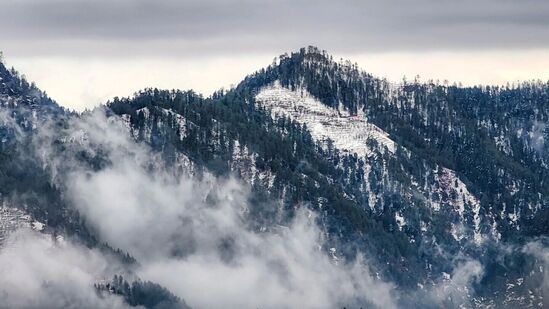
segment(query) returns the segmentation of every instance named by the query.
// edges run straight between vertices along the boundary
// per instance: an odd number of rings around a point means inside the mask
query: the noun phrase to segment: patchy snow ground
[[[0,247],[9,234],[15,231],[20,228],[33,228],[36,230],[40,231],[45,227],[42,223],[32,220],[31,216],[22,210],[12,207],[8,206],[1,202],[0,207]]]
[[[275,175],[270,170],[264,171],[257,170],[257,162],[258,154],[250,150],[246,145],[242,146],[238,140],[234,140],[234,146],[231,165],[231,170],[237,173],[245,180],[253,186],[257,180],[268,188],[272,188],[275,180]]]
[[[440,204],[450,204],[460,216],[460,225],[465,221],[465,213],[467,209],[473,216],[474,236],[474,242],[479,246],[483,238],[480,229],[481,222],[480,213],[480,201],[470,192],[465,184],[459,178],[454,171],[446,168],[440,168],[440,170],[435,172],[435,182],[439,186],[429,188],[425,191],[432,192],[429,201],[435,211],[440,210]],[[460,241],[464,236],[464,231],[463,226],[459,226],[452,224],[452,229],[451,233],[456,241]],[[433,193],[437,193],[438,199],[433,199]]]
[[[177,125],[180,132],[180,138],[183,139],[186,135],[186,130],[187,120],[182,116],[170,110],[156,106],[154,108],[160,111],[165,115],[171,115],[175,120]],[[139,135],[139,131],[132,129],[130,122],[130,116],[124,113],[121,117],[125,125],[136,139]],[[152,128],[152,124],[149,124],[144,127],[143,138],[146,140],[150,140],[152,134],[151,130]],[[147,106],[136,111],[137,113],[142,112],[146,121],[149,122],[149,116],[151,112]],[[161,128],[164,124],[157,119],[157,126]]]
[[[368,157],[374,152],[367,144],[368,139],[372,139],[385,148],[391,153],[395,153],[396,143],[389,138],[389,134],[373,124],[369,123],[363,113],[353,116],[343,108],[331,108],[321,103],[304,89],[299,89],[295,91],[282,87],[279,81],[275,81],[272,85],[262,88],[256,96],[256,101],[269,110],[274,119],[286,116],[299,123],[306,126],[315,140],[321,142],[326,148],[328,139],[332,141],[335,148],[348,153],[355,153],[360,157]],[[427,199],[435,211],[439,211],[442,204],[449,204],[459,216],[460,221],[453,225],[451,233],[458,242],[465,236],[463,225],[466,221],[466,213],[472,213],[473,239],[478,246],[483,240],[480,230],[481,223],[480,210],[480,202],[468,189],[464,182],[451,170],[440,166],[439,171],[434,171],[436,181],[436,185],[429,187],[417,188],[428,193]],[[394,217],[400,231],[407,224],[404,215],[399,213]],[[370,196],[369,202],[375,204],[376,196]],[[365,176],[368,176],[368,166],[365,166],[366,170]],[[492,231],[496,237],[497,231]]]
[[[366,142],[369,139],[375,139],[379,144],[384,146],[391,152],[395,151],[395,143],[389,138],[389,134],[382,130],[378,127],[368,122],[364,115],[351,116],[347,111],[342,108],[336,109],[331,108],[323,104],[309,94],[306,90],[292,91],[281,86],[277,80],[273,85],[263,88],[256,96],[256,101],[271,111],[273,118],[287,116],[296,121],[307,126],[314,139],[325,143],[328,139],[332,140],[335,147],[346,152],[355,153],[359,156],[366,157],[370,155],[371,151]]]
[[[256,101],[270,111],[273,119],[284,117],[288,117],[307,127],[313,138],[328,149],[328,140],[332,141],[333,147],[345,153],[352,154],[356,153],[359,157],[366,158],[374,154],[374,150],[367,145],[368,140],[375,140],[379,146],[384,147],[391,153],[395,153],[396,143],[389,138],[389,134],[373,124],[369,123],[363,113],[353,116],[341,106],[337,109],[328,107],[316,99],[304,89],[293,91],[281,86],[280,82],[276,81],[271,85],[263,88],[256,96]],[[373,209],[378,198],[370,189],[368,177],[370,167],[366,163],[364,178],[365,188],[369,193],[369,207]]]

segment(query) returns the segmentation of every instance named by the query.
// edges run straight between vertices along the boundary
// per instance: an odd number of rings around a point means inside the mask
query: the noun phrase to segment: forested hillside
[[[88,187],[74,187],[70,181],[81,181],[91,188],[106,190],[92,180],[138,162],[151,186],[147,189],[137,182],[140,191],[156,193],[190,178],[209,188],[189,211],[173,210],[181,218],[172,234],[160,234],[144,220],[127,230],[168,241],[166,261],[192,259],[193,255],[208,252],[210,238],[202,239],[193,222],[225,202],[225,185],[210,182],[237,180],[245,189],[238,213],[242,217],[240,233],[253,237],[280,237],[287,244],[296,222],[306,212],[319,228],[318,250],[335,266],[366,262],[373,281],[393,284],[392,298],[396,307],[501,307],[544,306],[547,290],[546,276],[549,192],[549,83],[537,81],[505,86],[466,87],[418,79],[396,83],[372,76],[348,61],[334,61],[330,55],[312,46],[293,53],[281,55],[273,64],[246,77],[238,86],[205,97],[192,91],[145,89],[128,98],[115,98],[93,112],[69,113],[17,74],[0,66],[0,168],[0,197],[47,225],[46,232],[76,238],[90,248],[98,248],[122,261],[133,285],[117,277],[96,283],[97,292],[120,296],[128,305],[171,303],[194,296],[174,294],[161,286],[135,277],[142,263],[150,265],[150,253],[134,242],[125,243],[104,230],[105,222],[97,222],[96,213],[79,205],[84,202],[73,194]],[[224,267],[237,267],[236,257],[248,252],[235,235],[222,233],[220,244],[214,246]],[[356,295],[343,297],[330,305],[382,306],[367,296]],[[181,202],[145,197],[147,213],[156,213],[159,207]],[[161,300],[136,295],[141,289],[166,296]],[[137,197],[127,196],[113,204],[123,209]],[[135,179],[121,177],[112,182],[115,187],[125,182],[130,189]]]

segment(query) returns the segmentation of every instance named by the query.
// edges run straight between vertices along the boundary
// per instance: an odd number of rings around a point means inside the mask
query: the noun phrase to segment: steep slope
[[[270,110],[274,118],[281,117],[289,117],[307,126],[310,130],[314,139],[321,144],[325,144],[327,148],[335,148],[344,153],[349,153],[363,160],[379,155],[375,148],[371,149],[370,145],[379,145],[389,155],[394,155],[396,150],[396,143],[389,138],[389,134],[369,122],[361,112],[352,117],[344,108],[342,111],[328,107],[316,100],[305,90],[291,91],[281,87],[276,81],[273,86],[265,87],[256,95],[256,101]],[[436,175],[434,181],[434,187],[422,188],[413,177],[407,181],[416,192],[423,192],[430,206],[436,211],[440,211],[441,204],[449,204],[461,219],[457,224],[463,224],[465,220],[465,210],[473,214],[473,237],[477,245],[481,243],[479,210],[480,204],[477,198],[470,193],[464,183],[456,176],[455,172],[443,167],[440,171],[436,170],[428,172]],[[368,204],[372,211],[379,199],[369,182],[371,167],[366,163],[363,168],[364,172],[364,184],[363,191],[368,194]],[[452,225],[452,234],[457,241],[463,238],[463,226]],[[401,231],[406,221],[401,213],[397,211],[395,215],[395,220]],[[449,196],[444,200],[438,200],[434,198],[435,194]],[[401,194],[411,194],[411,192],[402,192]],[[385,174],[390,172],[384,169]]]
[[[549,85],[537,81],[510,87],[458,87],[418,81],[393,84],[364,72],[349,62],[335,62],[328,54],[312,47],[279,58],[278,62],[247,77],[235,89],[217,92],[207,99],[191,91],[142,90],[131,98],[114,99],[103,109],[81,115],[68,113],[27,82],[0,66],[0,101],[2,105],[0,132],[0,198],[20,206],[32,217],[55,231],[76,236],[92,247],[105,242],[105,235],[73,206],[76,202],[67,198],[67,184],[61,181],[76,172],[83,172],[86,180],[116,168],[116,155],[147,162],[143,169],[162,180],[165,174],[199,180],[208,185],[213,179],[240,178],[251,191],[241,209],[245,231],[255,235],[285,235],[304,208],[315,216],[322,233],[319,249],[334,264],[360,261],[365,257],[377,281],[394,283],[398,294],[395,302],[400,306],[430,307],[543,306],[547,283],[544,275],[549,195],[547,137]],[[97,290],[123,296],[130,303],[130,285],[117,278],[98,283]],[[216,250],[231,266],[234,247],[229,235]],[[169,249],[181,260],[198,245],[182,241]],[[211,207],[219,202],[213,186],[197,204]],[[148,283],[148,287],[172,300],[174,295]],[[133,149],[141,144],[151,148],[152,154]],[[183,241],[187,237],[175,231],[169,236]],[[357,296],[356,305],[371,304]],[[143,230],[143,239],[154,231]],[[135,146],[127,137],[140,143]]]
[[[306,129],[296,122],[273,120],[267,112],[258,105],[249,104],[253,98],[253,93],[232,92],[209,99],[205,99],[180,92],[150,90],[141,92],[136,98],[111,102],[109,106],[133,124],[134,135],[140,136],[139,132],[148,132],[147,125],[153,123],[151,140],[144,140],[156,146],[168,158],[173,158],[173,152],[182,153],[193,161],[197,169],[205,167],[217,175],[237,173],[254,186],[250,212],[256,229],[260,230],[276,224],[286,224],[296,209],[305,206],[318,211],[322,214],[321,221],[332,240],[332,247],[336,248],[338,241],[343,241],[338,251],[349,250],[348,255],[358,249],[385,262],[397,264],[402,272],[387,275],[402,277],[400,281],[415,285],[415,279],[402,263],[402,253],[418,245],[406,240],[405,235],[396,229],[385,229],[377,216],[388,216],[387,223],[394,225],[394,215],[388,212],[375,214],[363,211],[358,203],[349,197],[359,191],[347,176],[362,163],[350,155],[340,157],[345,169],[340,167],[319,147]],[[186,128],[181,130],[177,121],[166,112],[166,108],[185,118]],[[150,111],[149,118],[145,118],[144,108]],[[395,245],[387,248],[387,242]],[[365,234],[373,236],[366,240]],[[393,199],[397,200],[401,197],[395,195]]]
[[[282,224],[295,208],[304,207],[317,211],[336,256],[352,258],[358,250],[370,256],[383,276],[406,288],[442,285],[464,260],[478,261],[485,272],[480,286],[462,302],[507,305],[525,304],[541,297],[541,286],[533,284],[542,273],[533,271],[540,261],[520,248],[546,234],[547,195],[545,187],[547,172],[540,136],[533,148],[532,138],[518,140],[525,156],[520,158],[501,148],[502,140],[513,140],[513,134],[487,141],[484,132],[490,128],[505,126],[504,122],[488,126],[483,118],[503,108],[516,109],[513,103],[524,106],[521,96],[529,96],[532,103],[527,109],[536,110],[538,129],[529,131],[539,135],[539,122],[544,121],[547,86],[539,83],[503,90],[458,87],[416,82],[394,85],[362,72],[350,63],[336,63],[326,54],[313,47],[281,58],[278,63],[247,77],[237,88],[205,98],[190,92],[147,90],[130,99],[117,100],[108,104],[114,112],[126,118],[135,138],[152,144],[171,160],[181,153],[199,170],[204,167],[218,176],[235,173],[253,185],[254,201],[250,210],[257,229],[268,228],[269,224]],[[512,285],[516,297],[496,296]],[[474,94],[485,97],[485,101],[502,102],[491,106],[474,98]],[[513,117],[514,126],[529,127],[528,121],[522,123]],[[456,100],[457,92],[467,97]],[[530,292],[534,298],[521,297]],[[510,247],[519,252],[509,253]],[[527,268],[516,268],[525,263]]]
[[[372,156],[364,145],[360,147],[346,141],[347,136],[368,136],[371,131],[364,122],[376,127],[369,143],[383,145],[387,136],[396,143],[396,156],[378,157],[389,162],[396,158],[395,164],[388,163],[382,173],[387,176],[383,183],[385,188],[402,186],[398,195],[412,197],[403,205],[393,204],[383,211],[392,213],[399,228],[406,231],[411,241],[415,241],[414,233],[424,234],[442,222],[442,228],[430,235],[435,241],[425,244],[442,247],[444,251],[459,253],[481,261],[490,271],[505,266],[489,260],[502,254],[500,249],[489,248],[525,243],[547,235],[547,156],[545,140],[549,134],[544,125],[547,119],[548,85],[540,82],[525,83],[512,88],[488,87],[464,88],[417,82],[394,85],[362,72],[350,63],[334,63],[329,55],[313,47],[288,56],[283,54],[278,65],[259,72],[247,79],[241,86],[252,86],[259,90],[255,100],[270,108],[275,117],[281,113],[307,125],[315,137],[327,150],[335,145],[345,152],[355,152],[359,157]],[[511,278],[505,273],[506,281],[493,282],[497,287],[487,294],[494,293],[503,288],[502,282],[514,287],[525,278]],[[312,120],[319,115],[319,106],[310,100],[311,96],[331,110],[331,119],[319,117],[318,121]],[[422,207],[429,209],[428,221],[417,220]],[[486,282],[502,275],[491,271],[482,278]],[[310,113],[305,116],[301,113],[305,100]],[[364,174],[372,173],[368,164],[364,164]],[[357,126],[346,124],[342,118],[350,119]],[[509,306],[510,298],[501,302]],[[325,138],[332,138],[331,142],[325,144]],[[517,260],[525,259],[518,254]],[[446,236],[449,231],[453,239]],[[525,301],[519,297],[515,301]]]
[[[71,122],[80,121],[79,115],[66,111],[35,86],[29,83],[14,70],[8,70],[0,63],[0,262],[3,275],[0,285],[2,296],[0,307],[45,307],[74,306],[120,307],[144,305],[148,308],[156,308],[159,303],[166,308],[189,308],[185,303],[157,283],[136,281],[131,269],[136,263],[135,259],[119,249],[114,249],[97,235],[93,228],[88,225],[67,196],[66,188],[58,180],[59,174],[72,172],[66,166],[51,164],[61,159],[78,160],[82,166],[93,166],[103,159],[100,154],[88,157],[81,140],[67,134]],[[62,260],[73,258],[82,250],[94,258],[99,252],[111,265],[121,265],[116,271],[133,275],[132,296],[116,289],[105,289],[91,280],[83,283],[86,293],[97,294],[98,303],[92,303],[93,298],[87,300],[77,286],[85,275],[84,271],[92,266],[83,265],[83,270]],[[55,262],[59,263],[66,274],[54,274]],[[92,262],[81,257],[72,263],[79,265]],[[110,301],[112,295],[120,295],[125,302],[117,300]],[[26,276],[29,283],[17,276]],[[67,281],[60,284],[60,275]],[[76,287],[67,286],[67,282],[73,283]],[[38,290],[34,289],[34,282],[39,286]],[[47,295],[38,295],[45,290]]]
[[[313,48],[281,58],[279,66],[264,74],[271,79],[277,76],[283,86],[292,89],[305,89],[321,102],[329,106],[346,109],[353,115],[362,114],[372,123],[391,135],[393,140],[422,159],[454,170],[469,184],[471,192],[483,202],[483,208],[498,212],[502,218],[497,220],[503,237],[511,236],[524,219],[523,229],[533,226],[544,229],[546,225],[535,221],[537,211],[545,211],[547,203],[547,162],[546,125],[548,116],[547,105],[549,98],[547,83],[537,82],[525,83],[511,87],[481,87],[465,88],[435,84],[431,81],[425,83],[417,82],[394,85],[362,72],[353,64],[333,62],[328,55]],[[547,230],[527,231],[533,235],[547,234]]]
[[[27,205],[29,212],[38,219],[53,226],[63,226],[70,225],[70,220],[64,216],[62,203],[59,194],[49,181],[49,175],[41,167],[32,155],[32,143],[33,135],[45,121],[61,119],[70,114],[60,107],[32,84],[30,84],[14,70],[8,71],[3,64],[0,64],[0,146],[1,153],[0,168],[0,198],[10,200],[17,191],[17,198],[25,198],[12,204]]]

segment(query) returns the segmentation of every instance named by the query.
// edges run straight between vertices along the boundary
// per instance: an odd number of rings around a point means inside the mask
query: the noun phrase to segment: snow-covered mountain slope
[[[138,160],[144,174],[179,175],[211,183],[218,179],[239,179],[250,196],[239,210],[252,234],[286,229],[295,214],[305,209],[320,227],[321,243],[317,249],[341,266],[361,255],[366,257],[377,279],[394,283],[395,287],[408,293],[401,301],[413,307],[444,307],[521,306],[538,303],[543,296],[544,246],[541,239],[546,235],[547,205],[544,116],[545,88],[538,85],[520,92],[415,84],[393,85],[360,71],[353,65],[333,62],[330,58],[314,50],[300,52],[248,77],[235,89],[217,92],[207,99],[190,91],[143,90],[131,98],[117,99],[90,113],[77,114],[64,112],[32,87],[2,71],[0,83],[0,197],[14,196],[20,210],[0,208],[0,226],[7,230],[20,225],[41,227],[77,237],[92,247],[104,242],[102,235],[86,229],[88,217],[74,209],[61,179],[76,171],[92,175],[108,170],[116,160]],[[220,246],[230,253],[226,263],[231,267],[239,263],[237,247],[231,234]],[[213,187],[196,198],[208,205],[216,203]],[[503,103],[509,96],[519,98],[520,104]],[[136,198],[128,194],[112,207]],[[117,178],[116,184],[131,182],[132,178]],[[140,183],[138,191],[148,192],[146,182]],[[537,103],[532,115],[521,113]],[[514,129],[531,128],[524,135]],[[161,207],[152,199],[147,206]]]
[[[352,115],[342,106],[335,109],[326,106],[310,95],[306,89],[292,91],[281,86],[280,82],[276,81],[272,85],[262,88],[254,99],[271,111],[273,117],[288,117],[306,126],[316,140],[326,145],[328,140],[332,141],[334,147],[351,154],[355,153],[361,157],[367,157],[373,153],[368,144],[368,140],[374,140],[386,148],[389,152],[394,153],[396,145],[390,138],[388,134],[376,126],[368,122],[363,113]]]
[[[278,80],[271,84],[262,88],[255,97],[256,102],[267,109],[275,120],[285,116],[303,125],[309,130],[313,138],[326,148],[333,147],[343,153],[352,155],[356,154],[366,163],[364,167],[364,190],[368,197],[370,209],[373,209],[378,199],[383,198],[372,191],[369,181],[369,173],[373,171],[367,160],[382,160],[379,150],[386,150],[390,156],[394,157],[397,145],[394,141],[390,139],[389,134],[367,120],[360,105],[357,115],[352,115],[341,105],[336,108],[329,107],[320,102],[305,89],[290,90],[282,86]],[[471,227],[474,242],[479,245],[483,239],[480,229],[482,219],[480,215],[480,202],[468,189],[464,182],[450,169],[437,166],[435,170],[429,171],[433,176],[434,182],[429,184],[426,180],[422,186],[415,181],[411,182],[410,189],[423,194],[428,205],[436,212],[452,212],[456,214],[456,218],[452,223],[451,233],[456,241],[461,241],[466,235],[467,226]],[[398,211],[395,215],[395,222],[401,230],[407,223],[406,216]],[[487,232],[497,238],[498,233],[495,226],[493,230]],[[450,206],[441,210],[441,204]],[[471,214],[471,219],[466,218],[467,213]],[[422,222],[417,222],[419,230]]]

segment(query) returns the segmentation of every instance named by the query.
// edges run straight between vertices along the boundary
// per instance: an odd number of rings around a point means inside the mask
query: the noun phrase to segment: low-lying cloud
[[[68,242],[52,239],[50,235],[45,235],[29,229],[21,229],[10,236],[0,250],[0,307],[5,308],[126,308],[121,298],[106,294],[100,296],[94,288],[93,284],[104,279],[110,279],[112,273],[116,270],[114,261],[108,259],[99,251],[78,246]]]
[[[161,284],[195,308],[233,307],[238,308],[324,308],[351,307],[398,308],[408,299],[426,304],[470,304],[470,297],[474,292],[472,286],[483,277],[484,268],[477,260],[465,259],[457,260],[453,270],[431,286],[422,286],[404,296],[394,283],[382,280],[369,266],[369,260],[359,257],[352,262],[331,256],[323,231],[316,225],[314,212],[300,209],[290,224],[267,226],[259,232],[250,228],[247,220],[249,187],[234,178],[219,179],[207,173],[199,179],[166,166],[160,157],[143,144],[137,144],[129,134],[125,123],[118,116],[107,117],[103,108],[70,119],[61,127],[57,122],[41,126],[34,143],[44,168],[51,171],[53,183],[62,188],[71,204],[85,217],[88,224],[101,240],[130,253],[140,263],[134,270],[137,277]],[[92,284],[123,271],[116,262],[95,250],[84,248],[70,242],[59,242],[35,232],[21,231],[12,236],[7,247],[0,249],[0,294],[11,307],[61,307],[65,306],[102,308],[124,306],[120,298],[96,293]],[[535,244],[525,247],[524,252],[541,258],[547,264],[547,249]],[[75,153],[84,153],[95,162],[100,162],[99,167],[76,159]],[[54,147],[60,143],[64,145],[62,153]]]
[[[396,306],[392,299],[392,286],[372,276],[365,262],[361,260],[355,263],[337,265],[323,250],[322,234],[312,213],[300,212],[290,226],[276,228],[265,233],[248,230],[244,216],[248,208],[247,202],[248,188],[234,179],[216,179],[207,175],[201,181],[185,176],[174,175],[157,163],[155,169],[150,168],[154,155],[123,156],[128,153],[149,153],[143,146],[116,142],[124,139],[110,134],[101,134],[103,139],[114,139],[109,152],[113,164],[98,172],[76,172],[69,175],[67,185],[77,207],[97,230],[102,238],[136,256],[142,265],[138,273],[144,278],[164,285],[182,297],[192,306],[199,308],[210,308],[224,306],[244,308],[328,308],[356,301],[389,309]],[[119,146],[124,144],[131,145],[131,149]],[[89,138],[93,142],[93,132]]]
[[[247,219],[249,187],[232,178],[218,179],[207,173],[199,180],[186,174],[180,175],[164,165],[160,158],[144,145],[135,143],[130,136],[124,123],[117,117],[106,118],[103,108],[73,119],[65,127],[44,125],[35,142],[44,167],[52,171],[53,181],[66,190],[67,196],[102,240],[133,255],[141,265],[135,271],[140,278],[153,281],[165,286],[196,308],[230,307],[241,308],[330,308],[347,305],[357,305],[390,308],[397,308],[394,286],[379,279],[370,270],[365,259],[359,258],[352,263],[337,261],[327,254],[322,232],[316,224],[314,213],[305,210],[299,211],[290,226],[271,226],[260,232],[250,229]],[[104,167],[96,169],[74,159],[76,152],[86,152],[88,157],[105,156]],[[55,150],[53,140],[61,141],[68,147],[61,153]]]

